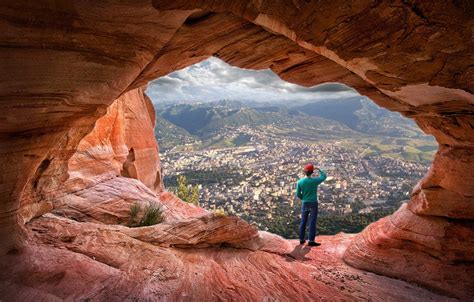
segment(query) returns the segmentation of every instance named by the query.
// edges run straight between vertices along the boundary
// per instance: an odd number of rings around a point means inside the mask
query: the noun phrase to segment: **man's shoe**
[[[315,242],[309,241],[308,244],[308,246],[320,246],[321,244],[317,242]]]
[[[305,244],[306,241],[304,240],[300,240],[300,244],[302,245]]]

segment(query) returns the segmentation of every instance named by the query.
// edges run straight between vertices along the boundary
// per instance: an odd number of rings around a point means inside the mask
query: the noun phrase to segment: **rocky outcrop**
[[[460,219],[471,219],[474,215],[474,175],[469,170],[474,167],[474,150],[471,148],[458,148],[441,146],[436,154],[431,167],[427,174],[418,184],[413,190],[411,202],[407,206],[413,213],[426,216],[437,216],[445,218]]]
[[[54,209],[59,214],[80,220],[85,230],[89,224],[123,223],[133,193],[164,204],[165,200],[178,207],[170,212],[178,222],[189,214],[199,216],[202,210],[181,204],[172,196],[162,192],[156,147],[148,136],[144,139],[141,130],[152,124],[152,113],[140,90],[148,81],[213,55],[237,66],[259,69],[270,68],[287,81],[307,86],[329,81],[345,82],[384,107],[413,118],[424,131],[434,135],[441,146],[431,170],[414,190],[412,200],[392,217],[381,220],[353,239],[343,258],[356,267],[409,280],[460,298],[473,298],[468,286],[473,279],[471,253],[473,188],[473,75],[474,47],[472,39],[473,9],[471,1],[316,1],[207,1],[52,1],[21,1],[4,2],[0,10],[0,63],[0,165],[0,254],[4,276],[16,276],[16,281],[9,281],[6,294],[15,292],[29,298],[42,287],[44,298],[88,298],[84,288],[93,284],[115,283],[103,287],[103,297],[127,297],[122,287],[126,275],[135,276],[131,269],[124,271],[51,246],[65,247],[68,240],[47,239],[51,224],[40,239],[28,225],[41,221],[48,225],[43,218],[31,219]],[[286,285],[289,295],[316,288],[337,298],[344,298],[342,293],[307,282],[295,289],[285,277],[267,278],[274,266],[259,265],[264,262],[291,268],[276,255],[259,250],[268,243],[261,235],[259,242],[247,241],[239,251],[259,264],[247,272],[267,281],[264,286],[255,280],[251,285],[281,293],[280,286]],[[184,252],[174,248],[172,253],[195,264],[204,259],[213,275],[201,280],[220,285],[225,273],[237,280],[244,265],[232,269],[227,261],[224,269],[214,265],[231,254],[231,250]],[[130,297],[145,297],[147,293],[162,293],[163,297],[179,298],[170,290],[189,289],[191,273],[200,272],[191,269],[180,275],[164,275],[181,287],[147,286],[142,281]],[[130,243],[129,239],[106,245],[108,238],[92,231],[93,236],[85,239],[89,248],[113,249],[121,242]],[[133,253],[159,266],[164,264],[151,257],[154,245],[132,238],[138,247]],[[230,285],[223,293],[201,291],[197,297],[233,298],[236,286]],[[8,263],[17,260],[23,265],[14,273]],[[392,294],[379,283],[373,293]],[[86,271],[87,282],[70,282]],[[424,262],[424,267],[416,270],[411,259]],[[256,296],[244,290],[242,296],[250,299],[263,296]],[[285,251],[288,245],[284,244],[271,249]],[[293,264],[294,269],[304,271],[309,268]],[[342,252],[347,244],[332,246]],[[63,272],[60,267],[69,268],[72,275]],[[124,131],[114,132],[111,123]],[[131,178],[140,179],[146,185],[140,185]],[[40,273],[33,274],[34,268],[41,267]],[[55,259],[50,254],[70,260]]]
[[[473,278],[474,270],[472,263],[474,256],[472,247],[474,243],[474,229],[472,223],[455,221],[440,217],[417,215],[412,212],[404,205],[397,212],[370,225],[352,241],[345,253],[344,259],[347,263],[366,270],[414,282],[446,294],[450,294],[467,300],[470,296],[469,290],[474,284]]]
[[[149,205],[155,205],[160,207],[166,221],[173,221],[198,216],[208,212],[196,206],[184,203],[168,192],[158,194],[152,191],[139,181],[134,179],[122,177],[114,177],[102,181],[87,188],[70,193],[58,198],[54,202],[54,208],[38,213],[42,215],[53,210],[55,214],[72,219],[76,221],[109,224],[128,225],[130,222],[130,210],[132,206],[136,204],[143,208]]]
[[[349,267],[341,261],[342,254],[352,236],[341,234],[337,236],[321,237],[322,247],[316,248],[303,247],[291,240],[280,246],[281,239],[268,241],[271,245],[259,243],[258,248],[252,249],[238,247],[238,241],[258,240],[255,229],[241,228],[243,222],[236,223],[235,218],[211,215],[185,221],[188,236],[178,239],[184,242],[188,240],[188,246],[168,247],[154,240],[159,237],[148,236],[155,230],[155,234],[164,238],[158,230],[161,226],[130,229],[124,227],[76,221],[48,214],[28,224],[28,231],[31,235],[30,245],[18,253],[0,257],[0,296],[6,300],[119,300],[142,300],[147,299],[173,301],[186,299],[195,301],[250,300],[288,300],[297,301],[320,300],[378,300],[387,299],[409,301],[425,300],[446,301],[450,299],[398,280],[380,276]],[[168,226],[168,239],[182,235],[183,222],[177,222],[178,229]],[[212,246],[197,248],[200,242],[205,242],[211,237],[214,241]],[[203,223],[210,224],[217,233],[211,234]],[[273,250],[281,251],[288,248],[288,252],[274,254]],[[220,229],[226,225],[230,229]]]
[[[155,119],[155,112],[152,103],[144,93],[142,88],[138,88],[122,95],[109,106],[105,115],[97,120],[92,131],[85,136],[80,142],[75,153],[68,162],[69,179],[65,185],[73,190],[78,190],[91,185],[87,182],[97,182],[115,176],[122,176],[137,179],[155,192],[163,191],[160,160],[159,159],[158,147],[154,133]]]
[[[0,156],[3,169],[0,178],[0,254],[23,247],[25,237],[18,214],[19,207],[49,199],[52,192],[60,190],[64,181],[68,179],[67,161],[74,154],[81,139],[91,131],[97,119],[106,113],[107,107],[124,92],[154,55],[169,39],[188,16],[190,12],[176,12],[162,13],[153,8],[148,1],[137,1],[130,3],[112,1],[97,3],[87,1],[70,3],[62,2],[48,2],[34,3],[27,1],[9,1],[2,4],[0,25],[2,29],[0,40],[1,47],[0,108],[2,115],[0,125]]]
[[[441,292],[448,293],[467,299],[471,296],[468,289],[474,287],[474,268],[472,264],[474,259],[474,224],[472,220],[474,199],[474,179],[471,171],[473,160],[473,149],[441,146],[436,155],[430,170],[414,189],[409,203],[404,205],[394,214],[371,225],[354,239],[343,257],[346,262],[359,268],[415,282],[436,289]]]
[[[130,206],[134,201],[143,204],[152,201],[158,197],[144,189],[143,184],[158,194],[163,191],[163,187],[157,142],[154,135],[155,115],[153,105],[144,93],[142,87],[125,93],[111,104],[108,108],[106,114],[97,120],[92,129],[78,144],[75,152],[66,163],[57,162],[56,165],[63,165],[67,166],[61,185],[51,182],[55,175],[43,175],[47,170],[52,169],[54,159],[43,165],[45,172],[37,176],[32,185],[36,190],[27,191],[22,201],[20,209],[20,215],[24,223],[53,209],[65,212],[77,219],[95,219],[95,212],[109,217],[107,223],[113,223],[122,224],[127,219]],[[122,176],[139,180],[130,182],[116,178]],[[105,217],[101,217],[101,221],[106,221]]]

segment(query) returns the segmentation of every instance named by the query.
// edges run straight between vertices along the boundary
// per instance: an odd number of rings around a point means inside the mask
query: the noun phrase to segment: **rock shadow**
[[[294,250],[287,254],[286,261],[290,262],[297,261],[307,261],[312,259],[305,256],[307,254],[311,251],[311,247],[309,246],[299,244],[295,246]]]

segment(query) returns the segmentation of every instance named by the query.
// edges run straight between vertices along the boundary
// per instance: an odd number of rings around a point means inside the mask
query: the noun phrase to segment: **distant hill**
[[[319,127],[321,133],[328,131],[334,132],[334,135],[344,133],[348,134],[352,131],[346,126],[338,122],[319,117],[306,115],[296,110],[274,107],[248,108],[244,107],[240,108],[229,108],[225,106],[210,106],[207,104],[179,104],[158,111],[159,117],[163,118],[193,135],[204,138],[214,135],[223,129],[236,128],[241,126],[256,127],[267,125],[275,125],[275,127],[282,127],[286,130],[296,130],[300,127],[302,135],[303,133]]]
[[[173,104],[157,110],[157,118],[156,135],[162,150],[192,145],[192,149],[202,149],[232,147],[250,144],[263,135],[266,139],[276,139],[280,138],[310,142],[338,139],[349,147],[357,145],[365,150],[363,154],[382,154],[392,157],[401,157],[411,160],[430,160],[437,144],[431,137],[424,135],[413,121],[393,112],[380,108],[364,97],[355,97],[349,99],[314,102],[292,107],[274,106],[270,105],[257,107],[251,107],[243,102],[227,100],[209,103],[189,104]]]
[[[221,120],[226,117],[234,114],[240,110],[238,109],[232,109],[225,107],[211,107],[208,105],[203,105],[179,104],[168,107],[163,110],[158,112],[159,116],[167,120],[175,125],[184,129],[188,132],[194,135],[198,135],[202,130],[202,129],[210,124]]]
[[[353,97],[348,99],[330,100],[310,103],[302,106],[296,107],[294,109],[313,116],[318,116],[337,121],[346,125],[356,131],[372,135],[381,135],[393,137],[419,137],[424,135],[415,122],[402,116],[398,113],[389,111],[376,105],[370,100],[364,97]]]
[[[323,133],[329,128],[334,131],[334,135],[349,134],[349,129],[361,133],[369,135],[378,135],[392,137],[415,138],[425,136],[413,121],[402,116],[398,113],[381,108],[365,97],[354,97],[346,99],[331,100],[308,103],[304,105],[290,108],[286,108],[279,106],[247,107],[242,102],[225,100],[211,103],[193,104],[177,104],[159,110],[158,115],[178,127],[185,129],[189,133],[196,136],[203,137],[211,135],[224,127],[236,127],[244,125],[251,127],[255,127],[272,124],[285,125],[290,128],[303,128],[302,132],[306,132],[304,127],[310,128],[319,127],[319,132]]]
[[[192,135],[184,129],[175,125],[169,121],[163,118],[159,117],[156,120],[155,131],[155,135],[159,141],[159,145],[161,150],[167,150],[172,148],[176,146],[187,144],[194,144],[200,141],[198,138]]]

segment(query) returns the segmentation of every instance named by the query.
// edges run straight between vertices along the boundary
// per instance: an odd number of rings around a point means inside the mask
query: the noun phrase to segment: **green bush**
[[[188,184],[186,176],[182,175],[178,175],[177,180],[177,187],[175,193],[177,197],[184,201],[192,204],[199,205],[199,190],[198,185],[190,186],[188,186]]]
[[[130,217],[129,226],[133,226],[137,224],[138,222],[138,216],[141,209],[140,205],[136,203],[135,203],[130,206]]]
[[[164,218],[162,214],[162,211],[160,207],[155,205],[148,205],[145,209],[145,211],[142,219],[140,223],[140,226],[148,226],[157,224],[163,222]]]
[[[161,207],[159,205],[152,203],[146,206],[143,212],[141,207],[138,203],[134,203],[130,208],[130,218],[129,227],[138,227],[155,225],[160,223],[164,221],[164,218]]]

